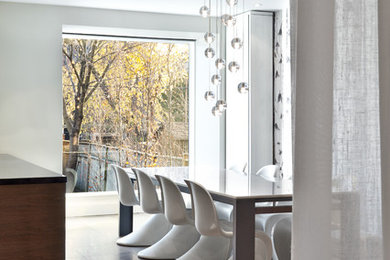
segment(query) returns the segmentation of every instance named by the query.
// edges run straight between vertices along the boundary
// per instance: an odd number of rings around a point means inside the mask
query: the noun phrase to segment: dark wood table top
[[[26,161],[10,155],[4,154],[0,154],[0,185],[25,184],[30,184],[53,183],[63,183],[67,181],[66,176],[62,175],[38,166]]]

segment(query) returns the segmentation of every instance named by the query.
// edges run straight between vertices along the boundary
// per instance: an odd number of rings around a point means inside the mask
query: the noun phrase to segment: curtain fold
[[[379,63],[380,102],[380,115],[381,137],[381,155],[382,177],[382,210],[383,248],[384,259],[390,259],[390,203],[389,205],[390,197],[390,133],[390,83],[390,32],[389,28],[390,20],[390,1],[386,0],[378,0],[378,17]]]
[[[293,206],[292,247],[292,259],[297,260],[331,260],[330,218],[331,206],[332,148],[333,74],[333,64],[334,28],[333,24],[334,10],[334,1],[328,0],[299,0],[291,5],[291,11],[297,5],[297,14],[292,13],[296,20],[296,50],[295,120],[294,175],[293,186],[294,202]]]
[[[379,119],[379,91],[378,68],[378,31],[377,0],[336,0],[335,10],[334,73],[333,146],[333,166],[332,183],[333,201],[332,219],[333,259],[382,259],[381,182]]]
[[[378,0],[303,0],[295,1],[291,0],[292,41],[297,31],[296,74],[296,99],[294,182],[293,246],[292,251],[293,259],[303,260],[320,259],[384,259],[383,252],[381,155],[380,150],[381,140],[379,130],[379,76],[378,53]],[[390,129],[382,126],[382,135],[386,134],[383,129]]]

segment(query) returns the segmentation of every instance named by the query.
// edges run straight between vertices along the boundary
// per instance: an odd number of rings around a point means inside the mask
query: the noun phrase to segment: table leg
[[[133,207],[131,206],[126,206],[120,203],[119,216],[119,237],[122,237],[132,232],[133,230]]]
[[[233,252],[234,260],[249,260],[254,259],[255,254],[254,250],[255,242],[255,205],[254,201],[250,200],[237,200],[234,206],[234,215],[233,226],[234,230],[233,245]]]

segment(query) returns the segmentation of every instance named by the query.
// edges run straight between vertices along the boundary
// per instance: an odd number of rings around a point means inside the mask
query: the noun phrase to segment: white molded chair
[[[145,213],[153,214],[147,222],[141,227],[135,231],[117,240],[117,245],[128,246],[149,246],[160,240],[171,228],[171,224],[167,221],[162,212],[158,212],[150,209],[144,199],[142,199],[142,194],[140,199],[144,201],[144,205],[142,205],[142,208]],[[119,199],[122,204],[126,206],[132,206],[139,205],[139,201],[136,195],[133,184],[124,169],[116,165],[112,165],[116,176],[118,189]]]
[[[162,192],[164,207],[164,213],[169,222],[174,225],[170,232],[159,241],[150,247],[139,252],[138,255],[140,258],[151,259],[177,259],[191,249],[199,239],[199,235],[194,226],[194,219],[188,214],[192,211],[188,211],[181,193],[177,186],[168,178],[161,176],[156,176],[157,180],[159,181]]]
[[[132,206],[139,205],[139,202],[135,192],[133,184],[130,179],[129,177],[123,168],[117,165],[110,165],[113,167],[117,182],[117,188],[119,196],[119,199],[122,204],[126,206]]]
[[[256,228],[257,228],[265,232],[268,236],[272,237],[272,233],[274,229],[276,224],[281,220],[285,218],[291,218],[291,213],[280,213],[278,214],[264,214],[256,216]],[[282,182],[284,178],[283,177],[280,172],[280,165],[266,165],[256,172],[256,175],[261,177],[267,181],[275,183]],[[278,260],[277,251],[276,253],[275,243],[273,243],[273,260]],[[292,201],[287,201],[285,202],[276,202],[276,205],[280,206],[283,205],[291,205]],[[268,203],[263,203],[262,203],[264,205]],[[273,203],[269,203],[271,205]]]
[[[271,260],[272,258],[272,241],[270,237],[265,233],[261,231],[257,230],[255,232],[255,259],[258,260]]]
[[[284,217],[277,222],[273,228],[272,233],[272,239],[276,253],[276,258],[273,259],[278,260],[290,260],[291,258],[291,217]]]
[[[277,165],[266,165],[258,170],[255,175],[259,176],[266,180],[270,182],[277,182],[282,181],[282,176],[280,176],[279,166]]]
[[[217,214],[219,220],[223,220],[229,222],[231,222],[233,218],[233,207],[232,205],[216,201],[214,201],[214,204],[216,208]]]
[[[282,219],[287,218],[291,218],[291,213],[279,213],[277,214],[264,214],[256,215],[255,221],[256,223],[256,229],[263,231],[268,236],[272,238],[272,233],[276,224]],[[275,244],[273,242],[272,244],[272,252],[273,250],[272,256],[273,254],[272,259],[274,260],[278,260],[278,259],[275,248]]]
[[[229,257],[231,249],[231,238],[233,237],[233,233],[231,230],[231,226],[225,221],[217,219],[218,217],[215,205],[209,193],[200,185],[194,182],[185,180],[191,192],[193,204],[193,208],[195,215],[195,227],[202,236],[196,245],[178,260],[199,260],[203,259],[212,260],[225,260]]]
[[[132,170],[135,174],[136,175],[139,188],[140,202],[140,204],[142,208],[146,213],[155,214],[159,213],[163,214],[163,209],[162,204],[158,197],[155,185],[154,186],[153,182],[149,176],[141,170],[140,169],[132,168]]]
[[[202,185],[191,181],[185,180],[190,189],[192,195],[195,215],[195,225],[199,233],[202,235],[199,241],[188,253],[183,256],[180,260],[215,260],[225,260],[229,257],[231,249],[231,239],[233,236],[232,227],[223,221],[219,221],[217,216],[216,209],[210,194]],[[271,240],[264,232],[256,231],[255,244],[256,255],[255,260],[271,260],[272,254],[272,244]],[[200,246],[204,250],[195,250]]]

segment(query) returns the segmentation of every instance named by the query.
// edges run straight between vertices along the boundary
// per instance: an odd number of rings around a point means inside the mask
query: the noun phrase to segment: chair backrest
[[[272,238],[274,246],[278,260],[290,260],[291,258],[291,218],[287,217],[278,221],[275,225],[272,232]]]
[[[125,170],[121,167],[117,165],[111,165],[114,170],[115,176],[116,176],[118,193],[119,195],[119,199],[122,204],[126,206],[132,206],[137,205],[140,203],[139,202],[136,195],[133,184],[130,179]]]
[[[159,181],[162,192],[163,201],[164,207],[164,213],[169,222],[175,225],[183,225],[193,223],[188,217],[185,203],[182,195],[176,184],[168,178],[158,175],[156,175],[157,180]]]
[[[142,208],[145,213],[154,214],[161,213],[163,212],[157,195],[156,188],[151,179],[146,173],[138,169],[134,168],[132,168],[133,171],[136,175],[139,189],[140,199],[140,204]]]
[[[233,220],[233,205],[228,204],[216,201],[214,201],[215,209],[216,207],[217,215],[219,220],[224,220],[230,222]]]
[[[265,219],[264,226],[264,232],[271,237],[274,229],[274,227],[281,219],[286,218],[290,218],[292,214],[293,213],[278,213],[274,214],[270,214],[262,215],[266,217]],[[256,215],[256,218],[258,218],[258,216],[263,216],[261,215]]]
[[[217,214],[216,209],[211,196],[207,190],[201,185],[197,183],[192,181],[187,180],[185,181],[189,187],[192,196],[193,202],[193,207],[195,218],[195,226],[197,230],[201,235],[210,236],[224,236],[224,232],[220,227]]]
[[[67,193],[71,193],[73,192],[77,182],[77,173],[74,169],[68,168],[66,168],[65,171],[65,176],[67,177],[66,190]]]
[[[263,167],[258,171],[256,173],[257,176],[261,176],[264,179],[271,182],[276,182],[281,181],[279,174],[278,176],[279,170],[279,166],[277,165],[267,165]]]

